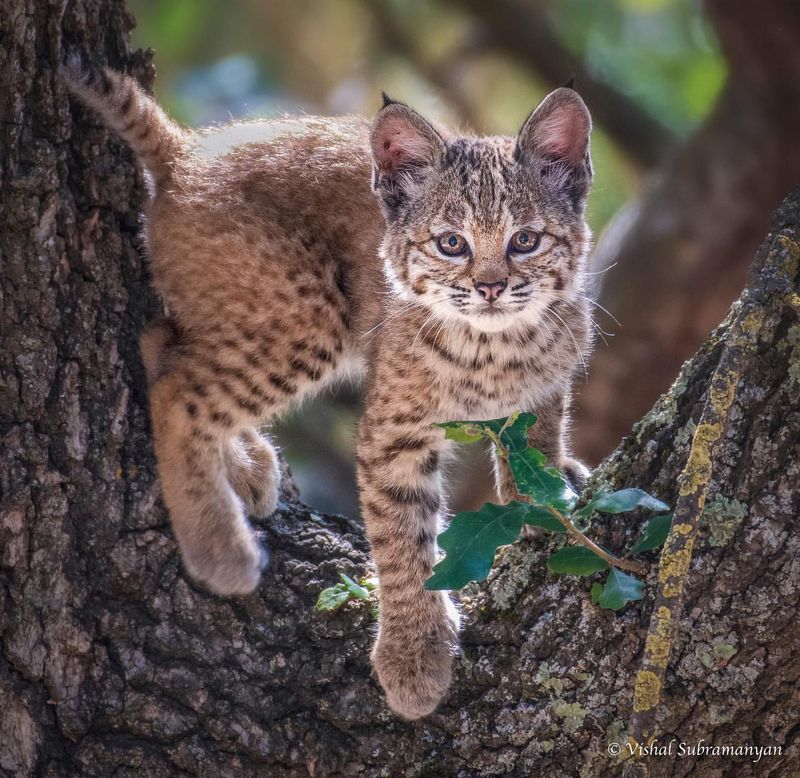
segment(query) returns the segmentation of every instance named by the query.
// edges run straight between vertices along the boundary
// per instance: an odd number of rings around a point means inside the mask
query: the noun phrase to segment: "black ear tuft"
[[[394,104],[398,102],[389,97],[385,91],[381,91],[382,100],[382,104],[381,109],[385,108],[390,105]]]
[[[572,89],[570,90],[575,90],[575,75],[573,74],[563,86],[563,88]]]

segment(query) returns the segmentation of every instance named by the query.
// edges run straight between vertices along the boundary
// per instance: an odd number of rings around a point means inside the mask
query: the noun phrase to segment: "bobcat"
[[[589,232],[583,216],[592,174],[589,152],[590,116],[581,98],[570,88],[555,89],[528,118],[516,138],[463,136],[434,126],[406,105],[386,98],[375,119],[300,117],[188,131],[179,128],[132,79],[107,69],[88,73],[73,64],[63,71],[69,87],[129,143],[149,176],[152,196],[146,208],[146,238],[155,286],[167,315],[142,335],[155,447],[163,495],[187,572],[211,591],[224,595],[244,595],[256,588],[265,559],[246,516],[266,517],[275,509],[280,476],[274,446],[258,427],[344,374],[366,367],[365,411],[358,436],[358,473],[362,510],[380,581],[379,631],[371,658],[391,708],[409,720],[432,713],[449,686],[458,632],[458,613],[446,593],[422,589],[437,555],[436,539],[443,511],[439,469],[447,444],[436,422],[466,418],[494,418],[522,408],[539,414],[531,441],[575,481],[582,481],[586,469],[568,455],[565,428],[570,379],[589,344],[590,317],[583,289]],[[508,474],[498,469],[499,496],[507,500],[514,492]]]

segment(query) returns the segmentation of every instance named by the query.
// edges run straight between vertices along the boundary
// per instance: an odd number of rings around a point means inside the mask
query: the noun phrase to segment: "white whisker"
[[[548,313],[556,317],[563,327],[563,329],[570,337],[575,348],[575,353],[579,360],[582,366],[585,378],[588,380],[588,369],[583,352],[582,352],[572,331],[568,325],[555,310],[549,307]]]
[[[584,271],[581,275],[592,276],[601,275],[616,267],[618,263],[616,262],[599,271]]]
[[[557,323],[552,320],[545,309],[542,313],[541,324],[546,327],[548,338],[552,338],[551,342],[556,351],[557,356],[560,363],[563,363],[557,335],[560,330]]]
[[[609,345],[606,337],[613,337],[613,334],[605,332],[595,320],[589,316],[588,320],[590,324],[604,343],[605,345]],[[569,305],[581,313],[581,309],[574,300],[563,298],[559,298],[562,303]]]
[[[616,318],[613,314],[595,300],[588,296],[580,293],[569,295],[565,293],[552,290],[549,293],[564,300],[581,299],[593,305],[611,318],[617,326],[622,327],[621,323]]]
[[[381,328],[390,321],[406,312],[416,306],[422,304],[416,301],[411,301],[413,302],[406,303],[396,310],[391,312],[388,316],[372,328],[363,334],[362,337],[365,338],[373,332]]]
[[[417,341],[421,335],[423,330],[428,324],[433,323],[435,324],[438,320],[434,312],[430,312],[420,327],[412,342],[411,349],[412,353],[415,350]]]

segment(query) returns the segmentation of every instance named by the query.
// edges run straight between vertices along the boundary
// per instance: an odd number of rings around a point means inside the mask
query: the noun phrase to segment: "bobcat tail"
[[[119,134],[131,147],[141,163],[151,175],[157,187],[167,182],[172,175],[173,163],[184,151],[186,144],[183,132],[143,90],[134,79],[106,68],[93,70],[84,68],[78,58],[71,58],[61,69],[61,75],[69,88],[81,101],[98,112],[109,126]]]

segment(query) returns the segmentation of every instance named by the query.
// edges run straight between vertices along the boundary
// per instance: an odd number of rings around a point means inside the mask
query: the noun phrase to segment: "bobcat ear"
[[[373,161],[373,187],[390,214],[407,199],[410,193],[439,162],[446,148],[444,139],[424,118],[404,104],[392,101],[384,95],[384,104],[373,122],[370,138]]]
[[[592,125],[589,111],[577,92],[570,88],[562,87],[551,92],[529,116],[519,133],[515,150],[515,160],[534,164],[547,184],[560,196],[566,196],[576,209],[580,208],[587,194],[593,176],[589,150],[589,138]]]

